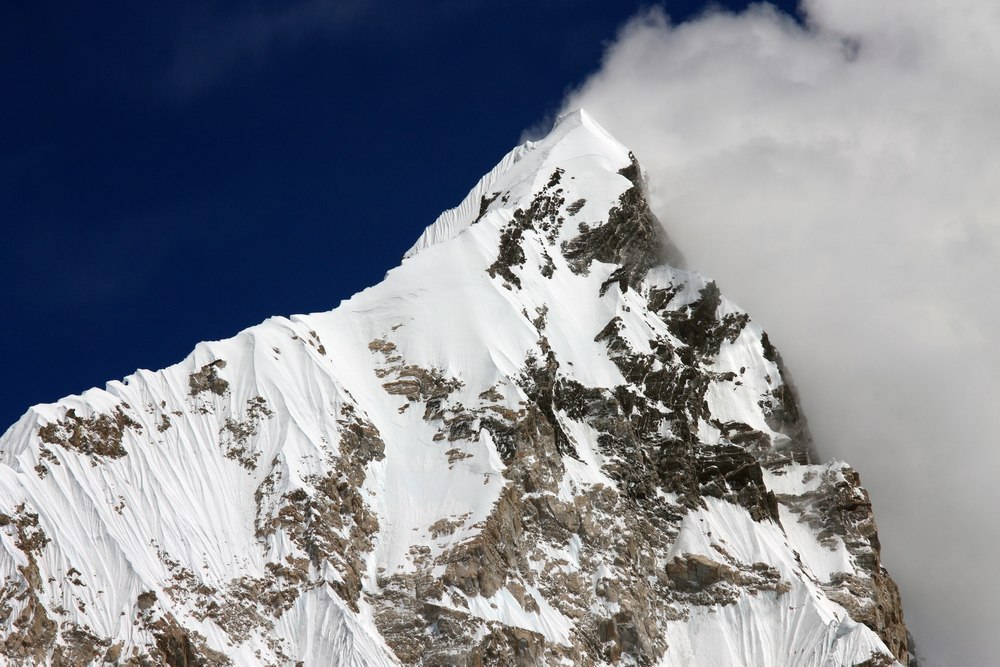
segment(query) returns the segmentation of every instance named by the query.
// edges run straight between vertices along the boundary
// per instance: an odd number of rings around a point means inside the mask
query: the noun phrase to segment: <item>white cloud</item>
[[[861,473],[873,496],[887,563],[902,588],[908,623],[925,649],[949,664],[992,664],[993,629],[1000,625],[999,588],[990,572],[1000,548],[1000,522],[992,483],[1000,469],[1000,450],[992,422],[1000,403],[1000,182],[1000,5],[986,0],[807,0],[802,7],[805,26],[763,4],[737,15],[712,13],[675,27],[656,9],[632,20],[609,47],[600,70],[566,100],[565,108],[585,107],[620,140],[632,147],[648,173],[654,208],[693,267],[717,279],[721,287],[770,331],[797,381],[822,456],[848,459]]]

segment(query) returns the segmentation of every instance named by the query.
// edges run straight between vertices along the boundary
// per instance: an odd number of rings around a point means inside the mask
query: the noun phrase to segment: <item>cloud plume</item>
[[[765,4],[738,14],[714,12],[675,26],[659,8],[635,17],[609,46],[600,69],[566,99],[564,109],[584,107],[635,152],[647,172],[653,206],[691,266],[711,276],[770,332],[796,379],[822,456],[847,459],[859,470],[874,499],[886,563],[901,586],[908,623],[925,651],[946,664],[992,664],[993,629],[1000,624],[992,567],[1000,548],[1000,532],[991,480],[1000,468],[1000,454],[992,421],[1000,404],[1000,131],[1000,40],[1000,5],[984,0],[805,0],[798,21]]]

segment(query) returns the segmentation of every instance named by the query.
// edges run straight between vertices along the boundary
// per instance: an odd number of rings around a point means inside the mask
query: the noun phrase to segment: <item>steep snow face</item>
[[[440,217],[382,282],[326,313],[271,319],[228,340],[200,344],[183,362],[158,372],[140,371],[105,388],[33,408],[0,439],[0,652],[13,664],[406,664],[887,665],[906,658],[905,630],[895,586],[881,567],[870,503],[846,464],[817,464],[779,357],[760,328],[701,275],[676,268],[676,255],[646,205],[639,168],[631,154],[581,111],[562,118],[546,139],[514,149],[458,206]]]

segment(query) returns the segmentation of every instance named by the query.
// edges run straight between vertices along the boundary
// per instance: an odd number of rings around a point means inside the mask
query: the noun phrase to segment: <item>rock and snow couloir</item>
[[[702,275],[681,269],[645,199],[639,166],[630,153],[581,111],[562,118],[546,139],[516,148],[456,208],[443,214],[384,280],[326,313],[270,319],[225,341],[202,343],[181,363],[31,409],[0,439],[0,652],[10,664],[325,665],[888,665],[906,661],[906,635],[898,593],[883,567],[870,503],[856,473],[844,463],[818,463],[779,357],[764,332]]]

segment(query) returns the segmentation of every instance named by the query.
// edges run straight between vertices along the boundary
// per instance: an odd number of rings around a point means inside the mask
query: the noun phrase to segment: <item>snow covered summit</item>
[[[384,281],[326,313],[271,319],[226,341],[202,343],[181,363],[158,372],[141,371],[108,387],[33,408],[0,439],[0,652],[10,664],[319,665],[888,665],[906,661],[906,634],[898,592],[882,566],[872,509],[856,473],[843,463],[818,463],[779,357],[761,329],[708,279],[677,267],[679,257],[646,203],[639,166],[631,154],[582,111],[561,118],[547,138],[512,150],[457,207],[441,215]]]
[[[541,142],[528,142],[512,150],[488,173],[484,176],[457,207],[442,213],[436,221],[426,229],[416,243],[404,256],[410,257],[424,248],[450,239],[463,231],[481,217],[483,201],[493,192],[503,192],[519,200],[526,196],[530,199],[537,179],[547,178],[547,174],[561,163],[576,160],[585,160],[602,164],[607,170],[628,160],[629,151],[602,128],[582,109],[558,118],[550,134]]]

